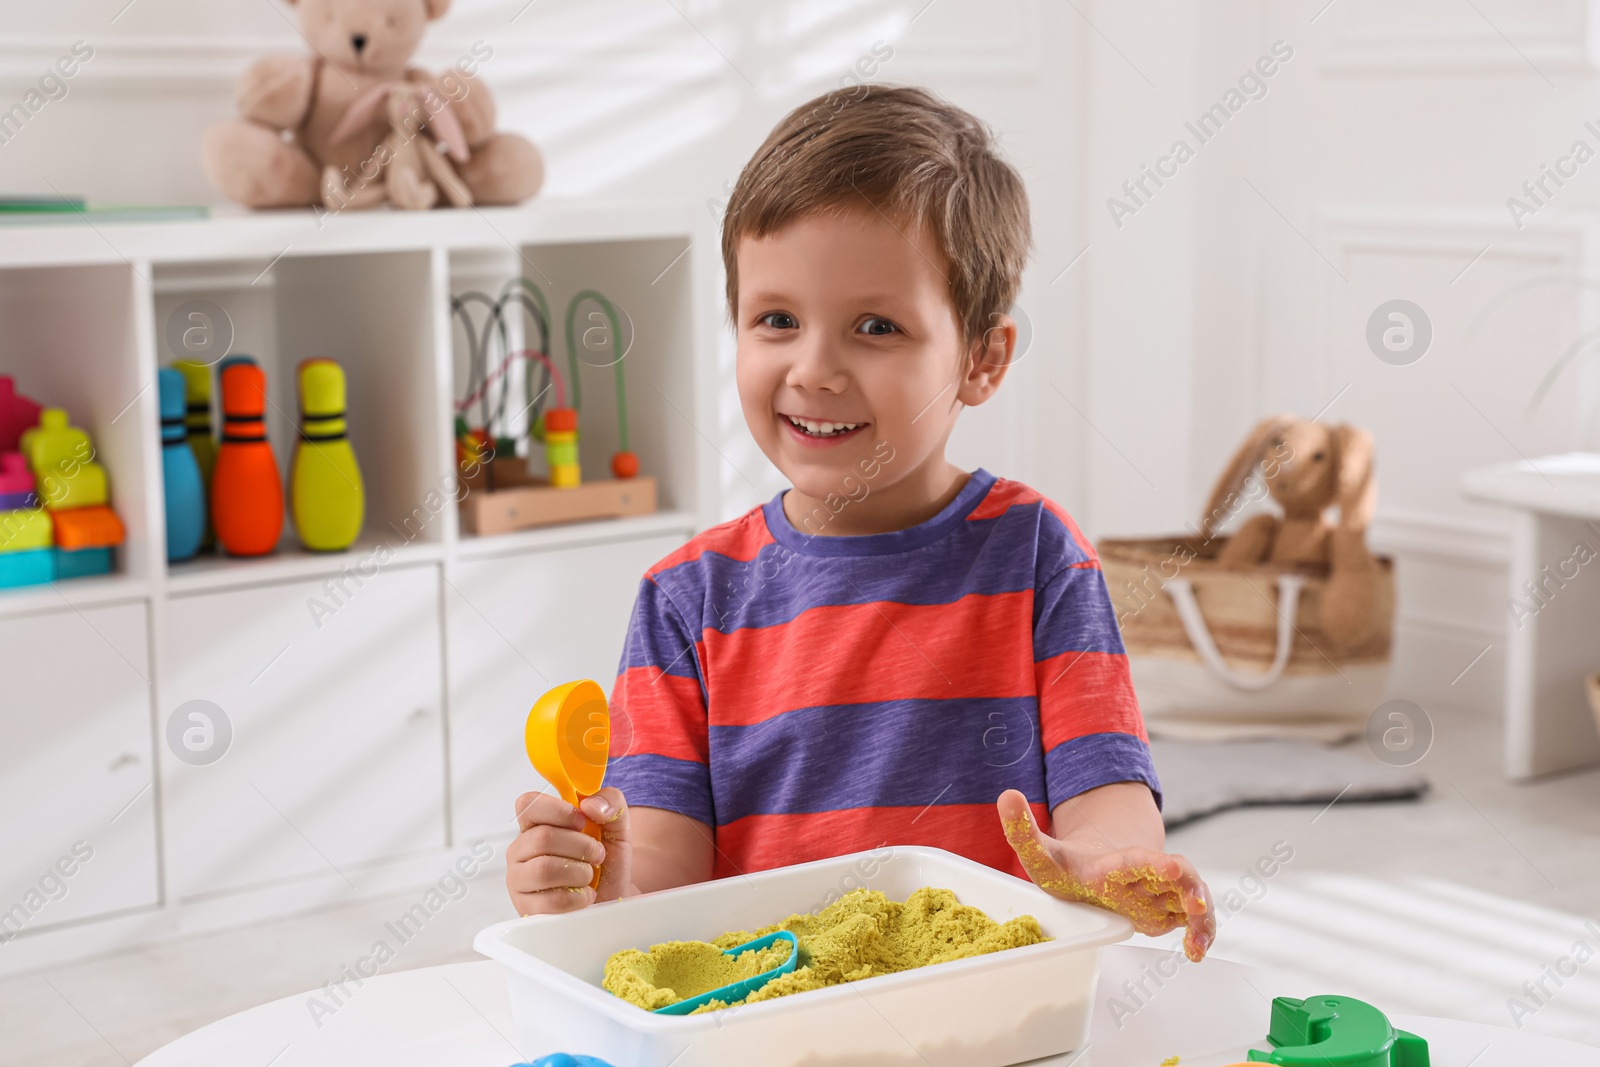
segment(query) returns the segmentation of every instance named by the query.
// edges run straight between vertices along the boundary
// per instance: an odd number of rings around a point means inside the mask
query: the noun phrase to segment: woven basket
[[[1366,637],[1353,647],[1340,647],[1323,633],[1319,621],[1327,567],[1259,565],[1246,569],[1225,569],[1214,560],[1226,539],[1174,538],[1100,542],[1102,567],[1130,659],[1132,678],[1148,728],[1154,735],[1186,739],[1272,738],[1335,741],[1359,734],[1384,698],[1390,661],[1395,597],[1392,560],[1381,557],[1376,616]]]

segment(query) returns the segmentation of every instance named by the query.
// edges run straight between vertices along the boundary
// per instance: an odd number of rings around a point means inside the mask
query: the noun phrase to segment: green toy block
[[[1338,996],[1317,996],[1302,1000],[1280,997],[1273,1000],[1268,1040],[1274,1047],[1270,1053],[1250,1051],[1248,1061],[1276,1064],[1286,1067],[1429,1067],[1428,1043],[1418,1036],[1393,1028],[1386,1016],[1372,1006],[1354,998]]]

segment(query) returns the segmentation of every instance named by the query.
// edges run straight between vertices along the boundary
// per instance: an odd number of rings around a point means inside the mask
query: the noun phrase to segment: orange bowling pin
[[[224,367],[220,376],[221,402],[224,424],[212,478],[211,515],[217,540],[230,555],[260,556],[274,551],[282,532],[284,517],[283,490],[276,461],[265,432],[266,378],[258,365],[240,361]]]

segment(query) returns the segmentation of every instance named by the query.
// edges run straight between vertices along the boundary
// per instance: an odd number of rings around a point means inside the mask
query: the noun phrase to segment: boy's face
[[[969,347],[951,299],[945,258],[921,227],[894,224],[866,206],[804,217],[761,239],[745,237],[738,246],[737,381],[744,417],[760,448],[802,495],[820,501],[831,495],[856,497],[864,480],[875,494],[943,465],[944,446],[961,407],[988,399],[1003,376],[1016,330],[1008,317]]]

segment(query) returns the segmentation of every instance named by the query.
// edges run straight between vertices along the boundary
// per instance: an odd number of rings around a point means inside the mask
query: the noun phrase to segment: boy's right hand
[[[516,812],[520,832],[507,848],[507,886],[518,915],[565,913],[625,895],[630,884],[632,852],[627,804],[620,790],[608,787],[580,802],[577,809],[549,793],[527,793],[517,799]],[[602,827],[601,842],[582,832],[587,821]],[[595,865],[602,867],[599,889],[590,889]]]

